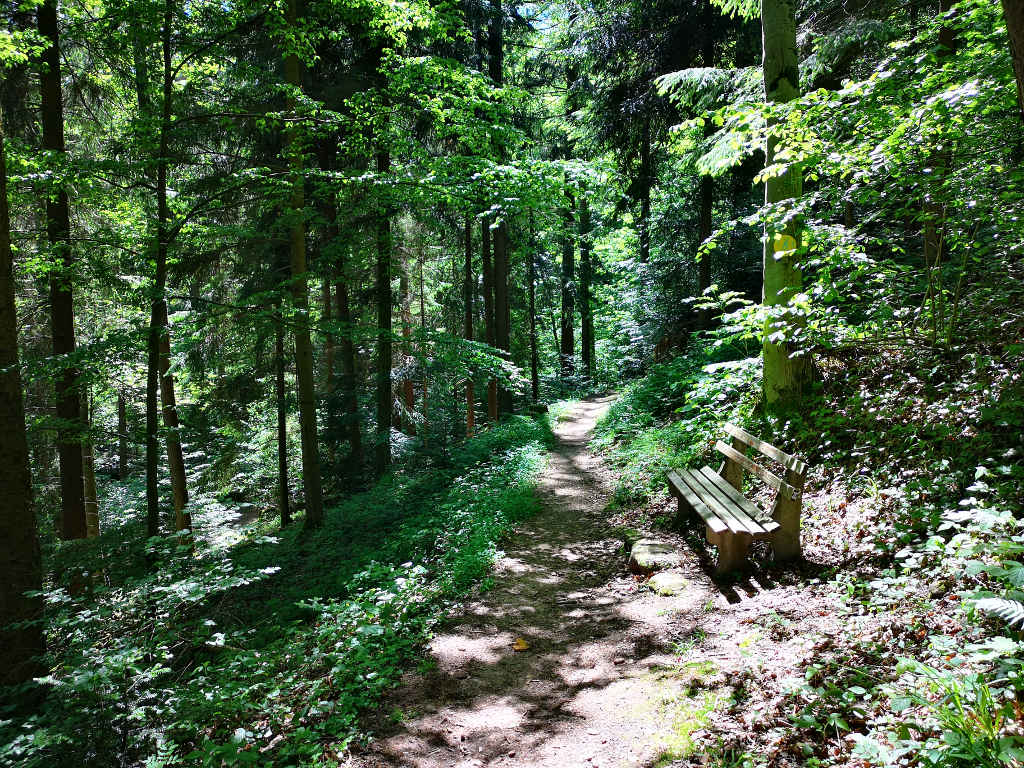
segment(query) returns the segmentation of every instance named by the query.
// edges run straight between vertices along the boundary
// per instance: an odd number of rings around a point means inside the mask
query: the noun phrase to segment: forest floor
[[[787,762],[784,727],[777,709],[786,689],[802,681],[805,662],[839,633],[835,594],[800,574],[773,582],[764,574],[730,588],[712,581],[707,550],[693,548],[681,537],[659,531],[658,537],[678,544],[687,586],[674,596],[659,596],[628,571],[619,522],[608,509],[615,477],[588,445],[595,425],[612,398],[595,398],[580,403],[556,423],[558,442],[538,488],[543,509],[506,541],[492,578],[439,627],[422,662],[383,703],[371,728],[376,737],[351,762],[361,768],[507,766],[597,767],[695,765],[732,765],[733,745],[758,746]]]

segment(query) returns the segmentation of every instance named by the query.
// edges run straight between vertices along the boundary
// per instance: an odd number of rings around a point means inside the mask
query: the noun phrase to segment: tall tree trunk
[[[530,247],[528,267],[528,289],[530,344],[531,376],[531,399],[533,403],[537,403],[539,399],[539,368],[538,337],[536,311],[536,282],[537,278],[536,261],[536,245],[534,229],[533,213],[531,209],[530,220]]]
[[[588,381],[594,381],[595,349],[592,298],[592,224],[587,192],[584,188],[581,192],[579,207],[580,260],[579,279],[579,292],[581,323],[581,350],[583,371]]]
[[[159,125],[159,156],[157,160],[156,194],[157,198],[156,259],[156,282],[151,315],[151,327],[155,323],[157,351],[158,383],[164,425],[167,430],[166,445],[169,472],[171,480],[176,530],[191,529],[191,520],[186,508],[188,498],[184,462],[179,433],[180,424],[177,411],[173,376],[170,372],[170,344],[168,315],[166,301],[167,260],[170,237],[170,212],[168,202],[168,164],[169,138],[171,129],[173,76],[171,65],[171,42],[174,7],[173,0],[167,0],[164,9],[164,22],[161,32],[162,54],[162,106]],[[146,52],[136,36],[135,65],[135,83],[140,114],[148,116],[150,109]],[[147,515],[149,535],[156,535],[158,514],[156,509],[149,510],[147,501]],[[155,471],[150,478],[147,454],[147,500],[151,497],[158,499],[157,491],[149,488],[151,482],[155,483]],[[149,444],[149,390],[147,377],[147,452]],[[153,331],[150,327],[151,343]]]
[[[325,352],[325,401],[331,404],[335,390],[334,360],[335,356],[333,331],[329,331],[324,334]],[[330,265],[322,264],[324,271],[321,288],[322,312],[323,319],[329,327],[332,317],[333,299],[331,293]],[[336,440],[332,437],[327,446],[329,467],[333,468],[336,463]],[[327,231],[331,231],[330,225]]]
[[[420,289],[419,296],[419,312],[421,336],[425,343],[426,336],[425,293],[424,268],[424,254],[421,247],[418,257],[418,264]],[[429,427],[428,394],[428,381],[425,368],[421,384],[422,388],[422,405],[423,427],[422,434],[424,447],[426,447]],[[421,347],[420,351],[425,360],[425,350]]]
[[[3,512],[0,516],[0,646],[3,650],[4,663],[0,666],[0,686],[20,684],[42,674],[43,670],[37,659],[45,650],[42,623],[43,602],[39,596],[28,597],[25,593],[42,591],[42,569],[35,513],[33,504],[22,387],[17,349],[17,324],[5,156],[2,107],[0,105],[0,508]]]
[[[1024,0],[1001,0],[1008,32],[1010,50],[1017,87],[1017,98],[1021,119],[1024,120]]]
[[[55,381],[55,402],[58,421],[58,448],[61,495],[61,536],[66,539],[85,538],[87,531],[83,484],[82,439],[85,429],[77,380],[79,373],[72,360],[76,345],[72,283],[74,259],[71,247],[69,199],[64,184],[60,184],[46,196],[47,235],[52,254],[53,268],[50,274],[50,296],[53,349],[54,355],[62,360],[62,369]],[[38,33],[48,43],[42,55],[43,66],[40,76],[42,145],[59,167],[55,173],[64,174],[63,162],[65,153],[57,0],[46,0],[37,9]]]
[[[700,177],[699,192],[699,242],[698,247],[710,237],[712,232],[714,196],[714,180],[710,174],[705,174]],[[700,258],[698,264],[698,295],[702,296],[711,285],[711,269],[710,252],[706,252]],[[702,46],[702,62],[704,66],[710,68],[715,66],[714,55],[714,38],[709,34],[705,34]],[[711,5],[711,0],[703,0],[703,16],[705,29],[710,30],[714,22],[715,13]],[[710,325],[710,311],[702,308],[699,314],[698,321],[700,329],[708,329]],[[713,133],[712,121],[706,119],[703,134],[706,141]]]
[[[191,516],[187,509],[188,497],[183,452],[180,440],[180,423],[177,410],[173,376],[170,372],[170,344],[169,325],[166,299],[161,304],[160,362],[160,388],[163,420],[164,426],[167,430],[166,443],[175,517],[175,527],[176,531],[191,530],[192,526]]]
[[[389,202],[384,201],[378,214],[376,280],[378,333],[377,344],[377,394],[376,413],[377,425],[375,463],[377,474],[382,475],[391,463],[390,435],[391,429],[393,402],[391,372],[392,368],[392,296],[391,281],[392,259],[392,240]],[[390,154],[387,148],[378,151],[376,158],[377,173],[382,176],[390,171]]]
[[[86,434],[82,442],[83,468],[83,484],[86,519],[87,537],[94,538],[99,536],[100,530],[98,508],[98,498],[95,469],[93,440],[91,434]],[[92,400],[86,387],[84,399],[87,411],[87,423],[92,424]]]
[[[464,224],[464,245],[465,249],[464,272],[464,320],[463,327],[464,337],[468,342],[473,340],[473,330],[475,282],[473,276],[473,235],[472,217],[466,213]],[[473,381],[471,376],[466,382],[466,436],[471,437],[474,431],[475,423],[475,402]]]
[[[495,320],[494,283],[494,273],[491,256],[491,235],[490,220],[485,217],[481,224],[481,244],[484,305],[485,341],[490,347],[495,347]],[[495,379],[489,379],[487,387],[487,403],[489,420],[493,422],[498,419],[498,400],[497,385]]]
[[[507,218],[505,216],[494,231],[493,244],[494,335],[494,346],[508,354],[511,350],[510,334],[509,263],[510,244]],[[489,53],[488,60],[489,74],[495,86],[502,87],[504,55],[503,32],[504,16],[501,0],[490,0]],[[498,406],[499,412],[507,413],[513,411],[513,397],[511,391],[502,386],[498,396]]]
[[[340,278],[336,286],[336,296],[338,321],[343,330],[341,340],[341,362],[342,370],[341,381],[345,427],[350,447],[350,463],[353,476],[358,474],[364,461],[358,409],[355,344],[353,338],[352,320],[349,297],[347,266],[343,251],[339,251],[342,256],[337,266]]]
[[[415,436],[416,432],[414,417],[415,401],[414,383],[408,374],[408,368],[412,365],[413,357],[411,338],[412,334],[411,321],[411,294],[409,274],[409,263],[407,251],[403,247],[401,256],[399,281],[400,309],[403,342],[402,346],[403,366],[406,370],[402,383],[402,392],[404,412],[405,430],[406,434]]]
[[[288,132],[288,151],[290,156],[291,188],[290,208],[293,219],[290,230],[290,260],[295,321],[293,333],[295,349],[304,493],[306,508],[304,527],[308,529],[318,527],[323,521],[323,505],[318,442],[313,353],[310,335],[308,309],[308,284],[304,217],[304,180],[302,151],[296,127]],[[285,57],[285,80],[296,90],[301,88],[300,64],[297,54],[290,50]],[[287,22],[293,29],[298,27],[296,0],[288,0]],[[289,100],[288,109],[295,115],[296,101],[293,95]]]
[[[712,235],[714,195],[714,179],[709,175],[702,175],[700,182],[699,229],[698,236],[700,244],[704,242]],[[710,252],[706,252],[700,256],[698,264],[698,295],[702,295],[711,286],[711,259]],[[710,327],[710,313],[708,309],[701,309],[699,315],[699,325],[702,330]]]
[[[570,192],[565,188],[566,206],[562,212],[564,223],[564,233],[562,241],[561,298],[561,329],[560,370],[563,377],[572,376],[575,371],[575,337],[574,332],[575,298],[575,246],[572,234],[574,224],[572,211],[573,203]]]
[[[642,126],[640,150],[640,180],[641,207],[639,227],[639,262],[646,264],[650,258],[650,243],[651,191],[653,183],[653,174],[651,156],[651,121],[649,116],[645,116]]]
[[[766,100],[773,103],[785,103],[800,96],[796,38],[795,0],[762,0],[763,70]],[[764,362],[763,385],[765,400],[769,405],[794,402],[808,387],[811,377],[811,361],[807,355],[800,353],[787,341],[777,342],[769,339],[778,331],[786,332],[799,321],[784,318],[766,322],[763,355]],[[767,307],[785,307],[802,286],[802,276],[796,257],[800,242],[797,222],[793,221],[783,228],[766,232],[763,256],[764,287],[763,302]],[[799,167],[790,167],[785,173],[767,180],[764,194],[767,205],[798,199],[802,193],[802,177]],[[766,162],[768,166],[774,165],[779,139],[770,135],[766,147]]]
[[[155,272],[147,346],[146,431],[146,466],[147,536],[155,536],[159,531],[158,454],[158,390],[160,382],[162,337],[166,331],[166,292],[170,213],[168,203],[168,157],[172,110],[173,74],[171,63],[171,44],[174,7],[173,0],[165,0],[161,33],[162,57],[162,99],[159,132],[156,187],[157,205]],[[147,84],[143,83],[140,91],[145,92]]]
[[[278,504],[282,528],[291,523],[291,513],[289,499],[286,388],[285,377],[285,357],[284,340],[285,332],[280,300],[278,302],[274,316],[275,338],[275,397],[277,417],[278,498]]]
[[[125,480],[128,472],[128,439],[127,410],[126,397],[124,391],[119,388],[117,392],[117,421],[118,443],[118,480]]]

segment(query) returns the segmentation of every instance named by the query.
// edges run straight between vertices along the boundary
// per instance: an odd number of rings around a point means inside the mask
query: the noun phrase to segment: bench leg
[[[707,528],[707,536],[709,543],[715,544],[718,549],[718,558],[715,571],[715,575],[720,577],[732,572],[740,570],[746,562],[751,537],[727,532],[714,534]]]
[[[798,559],[801,555],[800,528],[800,518],[801,504],[780,496],[773,510],[773,519],[780,524],[780,528],[776,531],[772,541],[774,557],[776,561],[783,562]]]

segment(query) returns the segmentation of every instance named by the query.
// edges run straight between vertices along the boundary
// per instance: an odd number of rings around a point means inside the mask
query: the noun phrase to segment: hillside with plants
[[[750,0],[361,2],[298,0],[261,4],[168,0],[34,0],[0,5],[0,766],[758,766],[1021,766],[1024,753],[1024,1]],[[696,499],[672,484],[707,465],[725,484]],[[638,545],[664,548],[665,565],[637,566]],[[747,467],[765,444],[772,471]]]

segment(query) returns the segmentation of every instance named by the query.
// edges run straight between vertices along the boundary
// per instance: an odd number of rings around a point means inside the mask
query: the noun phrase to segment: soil
[[[384,704],[371,728],[377,737],[351,760],[359,768],[464,768],[484,766],[601,766],[729,765],[732,744],[773,754],[770,764],[800,764],[798,745],[783,745],[785,719],[779,713],[784,691],[802,681],[802,664],[839,633],[834,593],[815,583],[813,565],[781,572],[759,568],[754,576],[733,586],[717,584],[710,576],[713,556],[696,531],[687,537],[658,531],[657,538],[676,544],[684,559],[679,571],[689,582],[681,592],[666,598],[646,588],[643,577],[630,575],[618,520],[607,511],[615,477],[587,446],[594,426],[612,398],[596,398],[582,402],[555,426],[559,441],[538,487],[542,510],[510,537],[496,566],[492,585],[456,610],[438,630],[418,671],[410,673]]]

